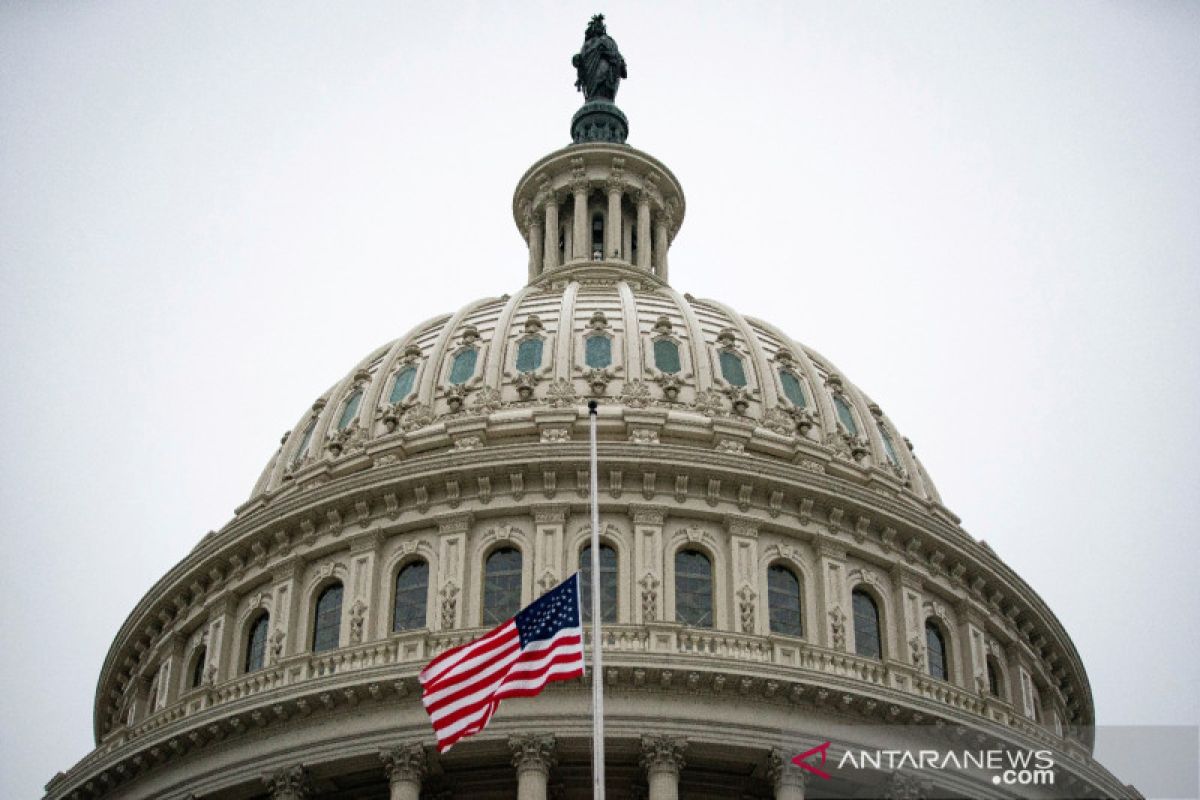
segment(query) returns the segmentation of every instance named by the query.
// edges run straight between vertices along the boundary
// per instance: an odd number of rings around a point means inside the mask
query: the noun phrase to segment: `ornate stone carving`
[[[909,639],[910,655],[913,666],[918,670],[924,670],[924,649],[923,644],[919,636],[915,635]]]
[[[846,651],[846,633],[845,629],[846,617],[840,606],[834,606],[829,612],[831,639],[833,648],[837,650]]]
[[[363,631],[366,612],[368,608],[367,604],[360,599],[357,599],[350,609],[350,642],[353,644],[361,643],[363,639]]]
[[[301,765],[294,765],[263,776],[261,781],[270,793],[273,800],[301,800],[310,796],[312,787],[306,769]]]
[[[269,638],[269,664],[273,665],[279,662],[282,657],[283,647],[286,636],[286,633],[277,626]]]
[[[794,766],[787,754],[778,749],[774,749],[768,754],[767,767],[767,776],[777,795],[784,787],[804,790],[806,782],[806,773]]]
[[[523,734],[510,736],[508,742],[512,755],[512,763],[519,773],[532,770],[548,775],[549,771],[557,762],[554,754],[555,746],[555,738],[551,735]]]
[[[739,454],[745,452],[745,443],[735,439],[723,438],[717,444],[716,449],[718,452]]]
[[[887,800],[925,800],[925,792],[919,781],[915,778],[895,771],[886,785],[883,797]]]
[[[705,390],[697,393],[696,397],[691,406],[701,413],[712,418],[726,414],[724,402],[721,393],[715,390]]]
[[[737,596],[739,600],[739,619],[742,632],[746,634],[753,634],[755,631],[755,604],[756,594],[749,585],[745,585],[738,591]]]
[[[454,440],[454,449],[457,451],[466,451],[481,448],[484,444],[483,439],[479,436],[473,435],[460,437]]]
[[[575,405],[577,396],[573,383],[569,380],[565,378],[559,378],[551,383],[548,388],[546,396],[552,407],[565,407]]]
[[[763,421],[763,426],[776,433],[783,435],[791,435],[795,433],[797,428],[797,424],[795,418],[789,411],[779,407],[772,407],[764,414]]]
[[[482,414],[489,414],[501,408],[502,407],[501,394],[499,390],[493,387],[487,386],[482,386],[477,392],[471,403],[471,407],[474,412]],[[523,376],[528,373],[522,373]]]
[[[440,592],[441,600],[441,629],[445,630],[451,629],[455,626],[457,602],[457,596],[460,590],[456,584],[452,581],[448,581],[442,588]]]
[[[602,369],[594,369],[585,370],[582,377],[588,385],[592,395],[597,396],[601,396],[606,393],[608,384],[614,377],[612,371],[606,368]]]
[[[432,424],[436,417],[431,407],[423,403],[417,403],[406,410],[401,418],[400,425],[401,429],[407,432],[416,430]]]
[[[535,372],[522,372],[514,379],[514,384],[520,401],[528,401],[533,399],[535,387],[539,379]]]
[[[622,390],[621,397],[621,402],[626,406],[632,408],[646,408],[651,402],[651,393],[649,387],[640,380],[626,381]]]
[[[631,443],[640,444],[659,444],[659,434],[657,430],[648,428],[635,428],[629,434],[628,439]]]
[[[345,429],[332,431],[327,438],[326,448],[335,459],[345,453],[353,452],[362,449],[363,430],[358,426],[358,421],[354,420]]]
[[[641,605],[643,622],[656,620],[658,615],[658,589],[660,582],[653,573],[648,572],[639,582],[641,589]]]
[[[383,764],[388,778],[391,783],[406,782],[413,783],[419,786],[427,772],[428,766],[424,747],[418,743],[413,743],[379,751],[379,757]]]
[[[445,389],[444,394],[450,413],[453,414],[459,413],[463,410],[467,396],[471,391],[466,385],[456,385]]]
[[[670,403],[677,402],[680,389],[683,384],[680,378],[673,374],[665,373],[661,373],[653,379],[661,386],[664,400]]]
[[[745,387],[731,386],[727,386],[724,390],[725,394],[729,397],[732,407],[733,413],[740,416],[745,414],[749,407],[751,400],[751,390]]]
[[[641,742],[641,766],[647,773],[660,772],[667,772],[678,774],[685,764],[684,753],[687,747],[686,738],[663,735],[643,735]]]
[[[556,427],[551,428],[546,428],[541,431],[540,441],[543,443],[553,443],[570,441],[571,437],[571,433],[568,428]]]

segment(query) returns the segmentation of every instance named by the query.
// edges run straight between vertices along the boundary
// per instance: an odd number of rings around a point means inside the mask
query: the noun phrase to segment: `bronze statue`
[[[585,32],[585,41],[579,53],[573,56],[572,63],[577,71],[576,89],[583,91],[586,101],[596,99],[614,101],[620,80],[627,77],[626,65],[615,41],[607,35],[603,14],[597,14],[591,20]]]

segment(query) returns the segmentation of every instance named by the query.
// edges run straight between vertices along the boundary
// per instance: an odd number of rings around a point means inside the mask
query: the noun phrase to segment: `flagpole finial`
[[[596,400],[589,400],[588,405],[589,413],[593,415],[597,415],[598,403]]]

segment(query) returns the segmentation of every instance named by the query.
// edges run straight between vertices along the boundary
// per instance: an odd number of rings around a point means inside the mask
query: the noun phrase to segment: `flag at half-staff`
[[[444,752],[461,739],[484,730],[503,698],[537,696],[548,682],[580,677],[584,671],[583,641],[579,605],[579,574],[575,573],[501,625],[477,639],[442,653],[423,669],[419,677],[423,692],[422,699],[435,731],[439,752]]]

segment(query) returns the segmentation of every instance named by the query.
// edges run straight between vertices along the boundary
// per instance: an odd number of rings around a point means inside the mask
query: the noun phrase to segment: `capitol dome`
[[[793,754],[832,740],[831,758],[852,748],[1042,749],[1055,753],[1054,787],[1021,786],[1021,796],[1125,796],[1131,792],[1091,757],[1094,710],[1086,672],[1066,631],[1040,597],[948,511],[909,443],[876,402],[822,355],[788,337],[787,326],[746,317],[719,302],[679,293],[668,280],[669,251],[687,209],[681,184],[663,162],[624,143],[628,121],[591,98],[572,125],[574,143],[537,161],[518,182],[511,211],[529,252],[523,287],[432,318],[365,357],[300,413],[243,505],[148,591],[117,634],[101,672],[95,701],[95,750],[47,787],[49,798],[590,797],[590,677],[553,685],[538,698],[506,702],[486,730],[438,756],[415,676],[432,657],[483,633],[589,562],[588,401],[597,400],[608,777],[612,797],[1013,797],[985,771],[927,772],[865,767],[819,780],[789,764]]]

